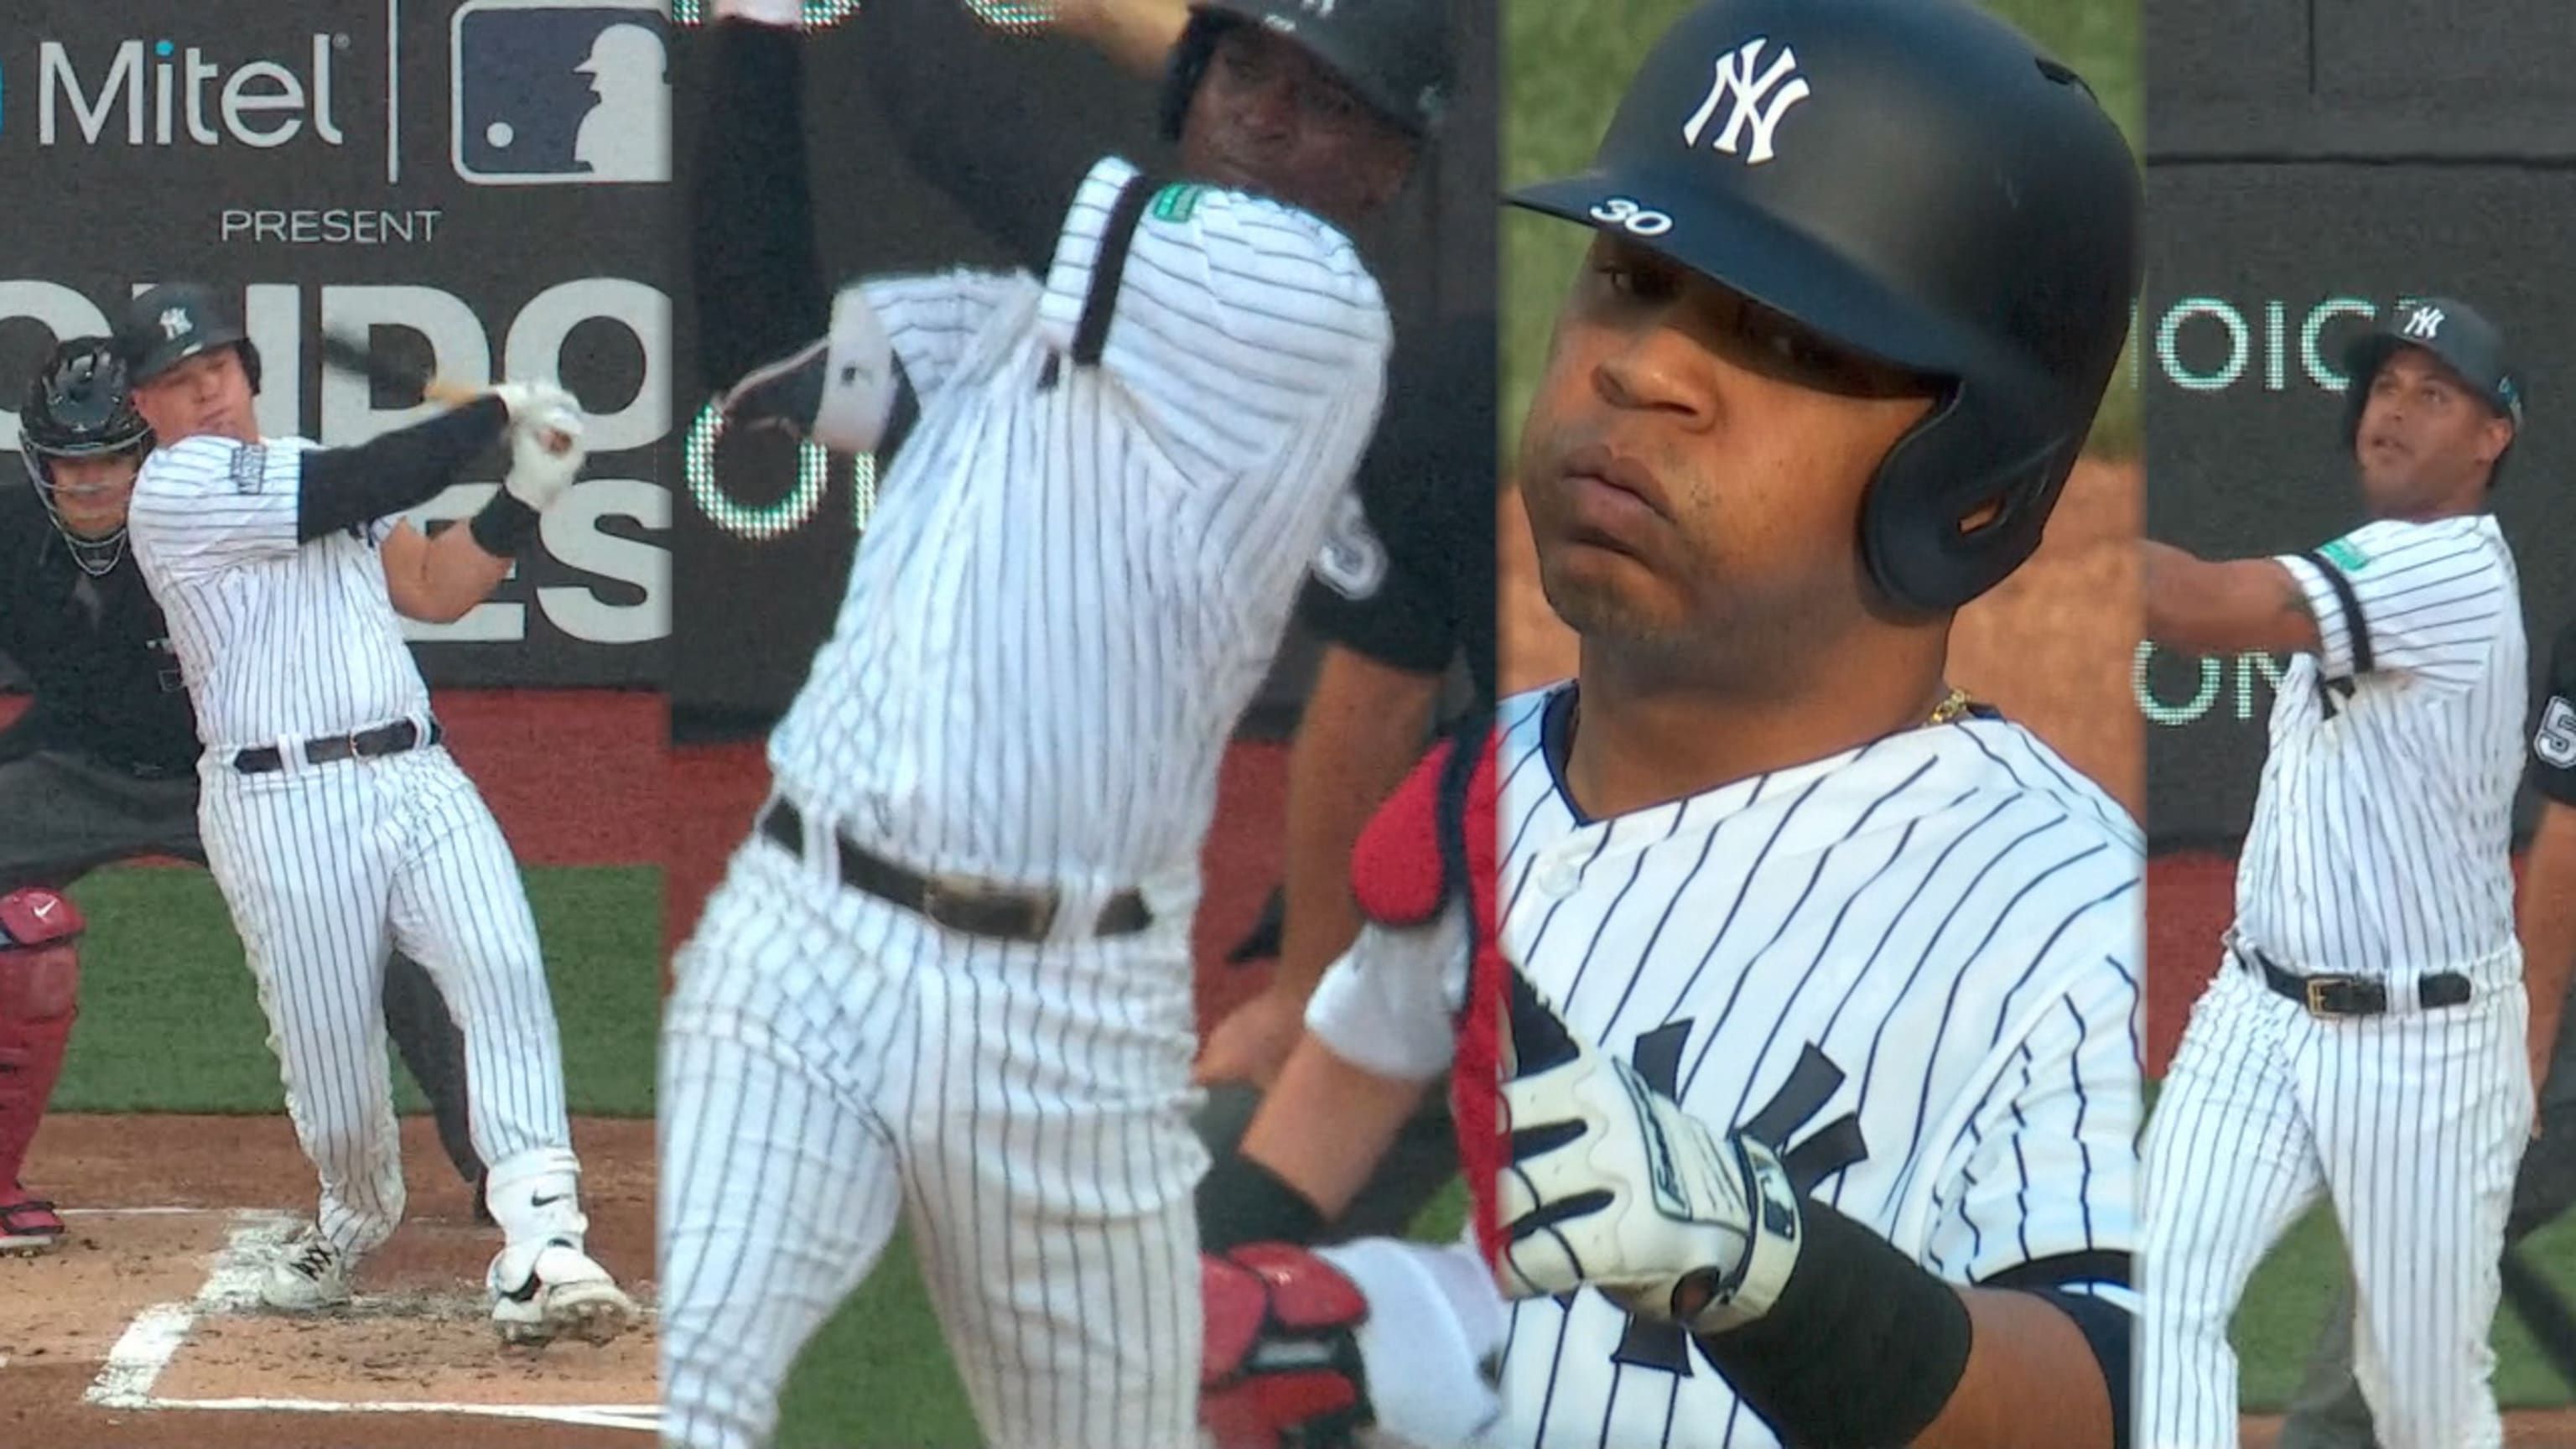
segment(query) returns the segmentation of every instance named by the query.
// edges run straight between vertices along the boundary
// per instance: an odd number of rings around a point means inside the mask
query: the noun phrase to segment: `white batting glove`
[[[578,410],[578,401],[573,395],[554,383],[537,381],[506,381],[491,387],[490,392],[505,403],[513,428],[520,426],[531,416],[553,406]]]
[[[515,416],[510,433],[512,464],[502,486],[513,496],[539,514],[547,510],[569,488],[586,461],[586,449],[582,442],[583,422],[578,409],[565,403],[541,407],[523,417]]]
[[[1589,1286],[1637,1317],[1713,1334],[1759,1319],[1776,1302],[1796,1261],[1801,1219],[1798,1196],[1773,1151],[1738,1134],[1723,1138],[1643,1081],[1631,1067],[1574,1036],[1516,972],[1512,981],[1512,1077],[1501,1089],[1514,1157],[1500,1176],[1498,1198],[1507,1244],[1495,1274],[1502,1291],[1514,1298],[1554,1295]]]

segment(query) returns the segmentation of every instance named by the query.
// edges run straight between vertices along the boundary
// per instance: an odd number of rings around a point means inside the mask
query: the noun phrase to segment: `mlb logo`
[[[454,13],[451,50],[451,157],[458,176],[480,185],[546,185],[668,182],[669,169],[668,5],[651,0],[469,0]]]

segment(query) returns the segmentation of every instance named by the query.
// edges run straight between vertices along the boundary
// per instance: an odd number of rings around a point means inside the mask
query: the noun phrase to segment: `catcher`
[[[53,1203],[22,1186],[20,1171],[60,1074],[76,1009],[80,917],[58,893],[100,865],[154,855],[206,863],[198,832],[198,735],[162,614],[124,545],[132,485],[154,438],[130,399],[121,362],[107,338],[61,341],[26,395],[20,414],[19,451],[32,489],[0,491],[0,651],[33,681],[33,703],[0,737],[0,898],[26,901],[22,912],[0,909],[0,1146],[0,1250],[33,1254],[57,1247],[65,1229]],[[387,976],[384,1014],[390,1037],[431,1103],[443,1148],[474,1194],[481,1221],[483,1169],[467,1127],[461,1035],[423,967],[397,955]]]

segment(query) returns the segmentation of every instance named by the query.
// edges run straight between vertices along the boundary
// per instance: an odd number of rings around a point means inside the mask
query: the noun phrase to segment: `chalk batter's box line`
[[[660,1405],[509,1405],[253,1398],[191,1399],[157,1397],[150,1391],[205,1314],[255,1305],[262,1265],[300,1230],[296,1216],[272,1211],[236,1210],[227,1213],[234,1223],[206,1281],[192,1301],[148,1306],[131,1321],[83,1398],[95,1407],[119,1410],[175,1410],[324,1413],[424,1413],[524,1419],[588,1427],[658,1432]],[[182,1208],[86,1209],[92,1215],[174,1215],[219,1211]]]

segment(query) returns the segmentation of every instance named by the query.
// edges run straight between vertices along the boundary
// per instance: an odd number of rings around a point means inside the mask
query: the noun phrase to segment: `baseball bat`
[[[366,378],[372,385],[385,386],[448,409],[468,404],[485,393],[485,389],[445,379],[399,363],[373,350],[360,338],[353,334],[325,331],[319,351],[326,366]],[[560,455],[572,446],[571,439],[550,429],[541,438],[548,450]]]
[[[371,349],[363,339],[347,333],[325,332],[320,349],[323,362],[334,369],[366,378],[370,383],[420,397],[424,401],[452,408],[472,401],[483,389],[440,378],[397,362]]]

